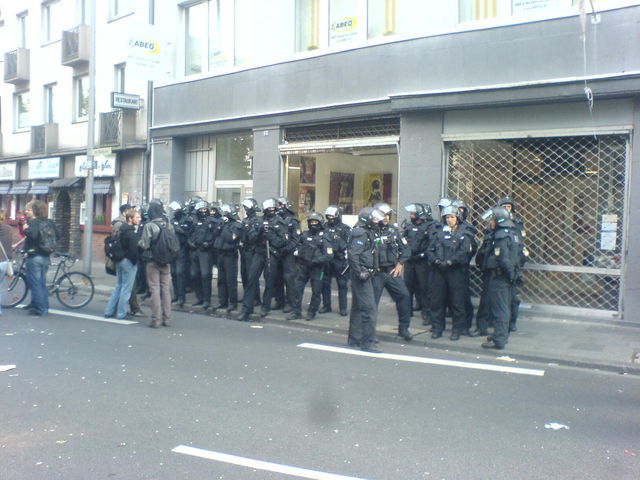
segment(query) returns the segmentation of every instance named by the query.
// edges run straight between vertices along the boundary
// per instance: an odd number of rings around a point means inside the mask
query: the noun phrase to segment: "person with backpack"
[[[117,232],[111,235],[112,242],[119,244],[112,250],[114,255],[112,259],[115,261],[117,278],[115,287],[107,304],[104,314],[105,318],[110,318],[115,317],[119,319],[123,319],[128,318],[127,311],[129,300],[134,284],[138,267],[138,246],[139,236],[136,232],[136,226],[141,222],[141,215],[134,209],[128,209],[125,214],[125,223],[119,225]]]
[[[171,264],[177,257],[179,250],[179,243],[173,227],[166,218],[162,202],[154,198],[149,204],[148,213],[149,221],[144,225],[138,246],[142,251],[141,257],[146,263],[145,267],[148,287],[150,292],[150,296],[152,316],[150,327],[157,328],[161,325],[169,326],[171,322]]]
[[[27,285],[31,293],[31,302],[28,308],[31,316],[43,316],[47,314],[49,307],[48,294],[46,286],[46,276],[50,261],[50,255],[54,252],[58,236],[54,222],[48,218],[48,206],[44,201],[34,200],[26,204],[25,211],[28,220],[24,230],[25,236],[25,248],[27,255],[25,263]]]

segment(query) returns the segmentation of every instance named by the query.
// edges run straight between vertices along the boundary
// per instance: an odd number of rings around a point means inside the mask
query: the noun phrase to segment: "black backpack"
[[[39,226],[38,247],[39,252],[47,255],[51,255],[55,251],[57,242],[57,238],[56,234],[55,227],[52,221],[47,219],[42,221]]]
[[[160,230],[155,240],[152,240],[151,251],[153,261],[158,264],[164,265],[173,263],[177,259],[180,249],[179,241],[173,228],[168,228],[166,224],[156,223]]]
[[[126,252],[122,244],[122,238],[120,228],[118,230],[105,238],[104,250],[105,256],[114,262],[118,262],[124,259],[126,255]]]

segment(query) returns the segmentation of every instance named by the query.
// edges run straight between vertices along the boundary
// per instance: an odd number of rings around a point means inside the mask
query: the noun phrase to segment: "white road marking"
[[[463,368],[483,370],[536,376],[543,376],[545,372],[544,370],[522,368],[489,364],[456,361],[433,358],[420,357],[405,355],[382,353],[371,353],[347,348],[308,343],[301,343],[298,347],[331,352],[338,353],[376,358],[427,364],[457,367]]]
[[[134,321],[115,319],[117,318],[106,318],[94,315],[79,313],[68,311],[49,309],[49,313],[59,315],[75,317],[95,321],[118,324],[123,325],[131,325],[139,323]]]
[[[183,445],[180,445],[171,450],[173,452],[236,465],[250,468],[278,473],[304,478],[319,480],[365,480],[360,478],[329,473],[274,463],[242,457]]]

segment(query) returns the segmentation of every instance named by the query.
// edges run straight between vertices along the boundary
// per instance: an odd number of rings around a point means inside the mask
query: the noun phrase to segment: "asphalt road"
[[[355,356],[350,349],[327,351],[299,346],[305,344],[345,347],[345,339],[335,334],[285,326],[249,324],[192,314],[176,314],[173,327],[152,330],[143,323],[123,325],[99,321],[104,302],[98,298],[81,314],[97,314],[93,319],[53,315],[46,318],[31,318],[23,311],[5,310],[0,317],[0,365],[15,364],[16,368],[0,374],[0,480],[49,479],[270,479],[303,478],[334,479],[637,479],[640,468],[640,378],[540,364],[527,364],[428,349],[417,345],[382,344],[385,353],[407,356]],[[516,369],[511,372],[487,370],[480,363]],[[463,363],[438,365],[427,362],[434,358]]]

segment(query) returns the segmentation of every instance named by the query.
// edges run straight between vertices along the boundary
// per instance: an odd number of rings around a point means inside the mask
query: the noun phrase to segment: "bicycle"
[[[52,280],[46,286],[49,297],[55,293],[60,303],[70,309],[82,308],[92,300],[95,292],[95,288],[92,279],[84,273],[68,270],[77,260],[72,260],[68,254],[60,253],[55,253],[51,255],[60,258],[59,263],[52,263],[51,267],[57,267]],[[15,269],[12,277],[7,276],[0,286],[3,295],[2,308],[12,308],[22,303],[27,296],[29,290],[26,281],[26,269],[25,265],[26,255],[23,255],[19,267]]]

